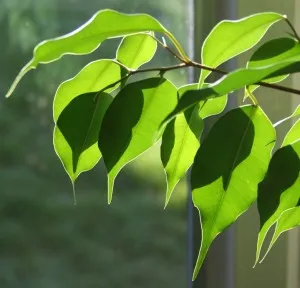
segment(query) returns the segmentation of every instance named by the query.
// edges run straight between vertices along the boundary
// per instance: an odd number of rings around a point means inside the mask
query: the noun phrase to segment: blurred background
[[[90,56],[65,56],[61,61],[48,65],[41,65],[37,71],[30,72],[19,85],[13,97],[5,101],[4,95],[19,70],[31,58],[33,47],[42,40],[69,32],[88,20],[97,10],[109,8],[128,13],[146,12],[159,19],[198,60],[202,41],[214,25],[223,18],[236,19],[256,12],[275,11],[288,14],[290,20],[299,26],[300,13],[299,0],[254,0],[250,2],[242,0],[189,0],[29,0],[0,0],[0,96],[0,178],[0,288],[21,288],[113,287],[149,288],[156,287],[191,287],[189,269],[191,260],[188,256],[191,251],[191,237],[194,237],[195,249],[193,253],[197,253],[199,225],[196,213],[191,219],[191,207],[187,205],[187,186],[185,181],[180,182],[167,209],[163,210],[165,194],[165,176],[159,160],[159,146],[154,147],[124,169],[118,177],[112,204],[106,205],[106,178],[102,162],[91,172],[82,174],[77,183],[77,206],[74,206],[70,182],[52,147],[52,102],[57,86],[63,81],[74,76],[84,66],[92,60],[103,58],[114,58],[119,39],[106,42]],[[258,218],[255,206],[231,230],[231,238],[219,237],[213,247],[196,287],[210,288],[229,287],[224,284],[230,275],[236,287],[249,288],[255,287],[298,288],[299,274],[293,272],[300,256],[295,252],[299,246],[299,237],[295,233],[281,238],[264,264],[252,270],[258,227]],[[259,93],[260,100],[274,122],[288,115],[299,101],[282,94],[262,89]],[[173,71],[166,75],[179,87],[193,77],[185,71]],[[174,59],[168,54],[159,51],[152,62],[153,66],[174,64]],[[277,25],[263,41],[286,31],[286,27]],[[285,85],[299,85],[299,81],[295,78],[286,81]],[[246,59],[243,55],[234,65],[244,66]],[[288,125],[279,132],[279,138],[288,129]],[[229,255],[220,253],[220,246],[224,252],[231,251]],[[191,231],[191,220],[196,232]]]
[[[101,162],[92,172],[82,174],[77,183],[77,206],[73,206],[73,200],[71,183],[53,149],[52,142],[53,121],[52,114],[52,102],[57,86],[63,81],[74,76],[85,65],[93,59],[114,58],[119,39],[108,42],[90,56],[73,57],[69,56],[51,65],[41,65],[38,70],[27,75],[10,100],[5,100],[3,96],[20,68],[31,58],[33,47],[40,41],[69,32],[85,22],[98,10],[108,8],[129,13],[146,12],[156,17],[184,43],[187,37],[188,19],[185,1],[97,0],[0,0],[0,187],[0,287],[44,288],[111,287],[184,287],[186,283],[187,246],[186,191],[184,182],[180,184],[168,208],[163,210],[166,189],[163,169],[159,160],[159,147],[155,147],[125,169],[118,177],[112,206],[107,204],[105,168]],[[187,76],[184,71],[168,74],[178,86],[187,82]],[[158,53],[152,65],[163,63],[167,65],[175,63],[170,55]]]

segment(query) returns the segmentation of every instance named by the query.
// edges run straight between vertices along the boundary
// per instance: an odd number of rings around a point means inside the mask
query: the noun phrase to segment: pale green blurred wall
[[[256,205],[247,213],[241,217],[236,226],[237,239],[236,268],[236,288],[266,288],[300,288],[299,276],[300,274],[299,265],[300,254],[298,249],[300,244],[298,236],[299,231],[292,233],[288,233],[280,238],[264,262],[253,269],[256,246],[256,241],[259,224],[259,220]],[[300,0],[250,0],[252,1],[239,0],[238,13],[240,18],[253,13],[268,11],[278,12],[287,15],[291,22],[295,24],[300,32]],[[257,90],[259,101],[272,120],[275,121],[288,115],[296,105],[300,104],[299,97],[293,96],[272,90],[266,89]],[[271,30],[266,39],[286,35],[288,28],[283,22],[274,26]],[[283,84],[300,88],[299,76],[286,80]],[[278,138],[282,139],[284,131],[288,127],[282,127],[278,134]]]
[[[253,269],[256,247],[257,236],[259,229],[259,218],[255,203],[249,211],[240,217],[233,229],[235,246],[233,256],[235,264],[234,271],[234,280],[236,288],[300,288],[300,268],[299,264],[300,258],[300,236],[299,229],[293,232],[286,233],[286,236],[281,236],[269,255],[264,262]],[[200,61],[201,44],[213,26],[219,21],[223,19],[224,11],[229,8],[224,6],[226,1],[222,0],[195,0],[195,36],[196,40],[195,47],[195,58]],[[238,5],[236,13],[237,18],[244,17],[254,13],[271,11],[286,14],[292,23],[294,23],[300,34],[300,0],[236,0]],[[273,122],[289,115],[294,107],[300,104],[300,97],[290,95],[280,92],[264,88],[260,88],[255,93],[260,103]],[[228,257],[224,251],[225,243],[225,237],[221,235],[212,246],[206,262],[206,268],[205,273],[206,277],[205,282],[208,288],[229,287],[224,281],[226,277],[224,273],[226,269],[224,262],[229,261],[222,259]],[[284,37],[289,30],[286,24],[283,22],[274,25],[262,40],[263,41],[277,37]],[[282,85],[291,86],[300,89],[300,75],[281,82]],[[237,65],[244,68],[247,60],[253,51],[246,53],[239,57]],[[277,136],[280,144],[291,122],[279,128]],[[238,93],[237,101],[241,104],[242,93]],[[196,283],[195,287],[201,287],[200,283]]]

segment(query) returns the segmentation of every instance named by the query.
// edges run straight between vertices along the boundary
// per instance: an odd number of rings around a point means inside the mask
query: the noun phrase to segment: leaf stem
[[[287,17],[283,18],[285,19],[285,21],[291,29],[293,31],[294,37],[298,40],[296,41],[300,42],[300,37],[297,32],[293,25],[292,24]]]
[[[129,72],[124,76],[118,80],[110,84],[104,88],[100,91],[98,92],[100,93],[108,89],[113,87],[119,83],[133,75],[140,73],[153,72],[157,71],[161,74],[173,70],[191,67],[198,68],[206,70],[223,75],[227,75],[229,72],[203,65],[194,61],[189,60],[179,64],[168,66],[149,68],[134,70],[128,70]],[[260,81],[252,84],[254,84],[259,85],[265,87],[281,91],[298,95],[300,95],[300,90],[275,84]]]

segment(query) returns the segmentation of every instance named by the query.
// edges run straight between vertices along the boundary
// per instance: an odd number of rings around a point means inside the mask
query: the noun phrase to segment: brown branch
[[[152,72],[158,71],[161,74],[173,70],[191,67],[194,67],[206,70],[217,73],[222,75],[226,75],[230,72],[228,72],[218,69],[209,67],[193,61],[188,61],[190,62],[181,63],[176,65],[160,67],[142,69],[134,70],[129,70],[129,72],[123,77],[107,86],[100,91],[98,92],[100,93],[108,89],[113,87],[124,80],[135,74],[141,73]],[[260,81],[261,82],[253,83],[254,84],[259,85],[265,87],[281,91],[298,95],[300,95],[300,90],[295,89],[288,87],[283,86],[276,84],[268,83]]]
[[[288,25],[291,29],[293,31],[294,35],[298,42],[300,42],[300,38],[296,30],[292,24],[286,16],[285,19],[285,20]]]

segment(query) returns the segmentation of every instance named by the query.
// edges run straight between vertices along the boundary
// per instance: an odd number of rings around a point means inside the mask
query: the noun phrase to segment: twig
[[[129,70],[129,72],[124,76],[118,80],[110,84],[101,90],[99,93],[103,92],[108,89],[113,87],[119,83],[133,75],[140,73],[153,72],[157,71],[161,74],[173,70],[191,67],[199,68],[202,69],[217,73],[223,75],[227,75],[229,72],[214,68],[209,67],[193,61],[188,61],[190,62],[181,63],[176,65],[160,67],[142,69],[134,70]],[[260,81],[258,82],[253,84],[281,91],[298,95],[300,95],[300,90],[295,89],[275,84]]]
[[[157,38],[154,35],[150,34],[149,34],[154,40],[170,53],[176,58],[180,61],[184,63],[185,63],[185,61],[182,57],[177,54],[164,43],[162,42]]]
[[[285,19],[285,20],[288,25],[291,29],[293,31],[294,35],[298,42],[300,42],[300,37],[297,32],[293,25],[292,24],[286,16]]]

